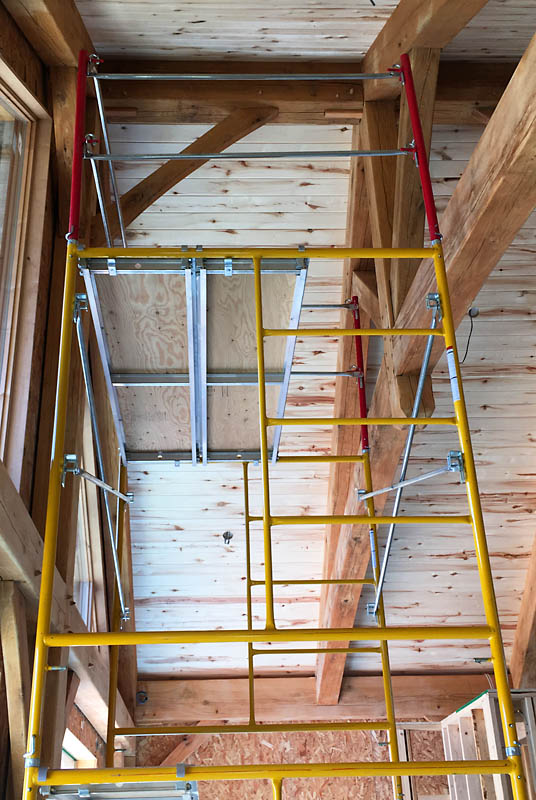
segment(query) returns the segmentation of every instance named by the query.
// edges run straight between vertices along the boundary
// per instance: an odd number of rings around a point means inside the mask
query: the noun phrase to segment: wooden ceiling
[[[148,3],[143,0],[75,0],[96,48],[101,55],[165,59],[181,58],[214,59],[332,59],[349,60],[363,57],[397,4],[396,0],[377,0],[374,5],[368,0],[273,0],[269,4],[255,0],[228,0],[224,4],[211,0],[192,0],[180,3],[173,0],[158,0]],[[520,58],[530,40],[532,29],[526,22],[534,8],[530,0],[489,0],[486,6],[446,48],[444,57],[456,59],[487,60],[508,60]]]
[[[531,441],[536,405],[531,387],[533,338],[535,218],[530,218],[474,303],[480,308],[464,369],[492,559],[507,648],[511,647],[533,535]],[[239,466],[200,468],[142,465],[130,468],[130,481],[137,498],[131,512],[137,627],[222,627],[244,619],[244,540],[241,471]],[[306,243],[342,243],[348,178],[346,165],[311,163],[307,181],[301,180],[304,163],[281,162],[275,176],[266,166],[242,164],[238,170],[203,167],[139,218],[130,231],[131,240],[157,242],[163,232],[169,243],[181,243],[193,222],[195,241]],[[480,622],[482,615],[472,541],[466,529],[439,531],[399,527],[385,591],[388,623],[448,624]],[[138,648],[139,672],[145,676],[211,675],[245,671],[244,653],[238,645],[219,653],[210,648]],[[430,164],[438,207],[443,211],[481,133],[480,127],[435,126]],[[277,578],[321,577],[324,530],[318,526],[275,531],[274,548]],[[291,470],[281,465],[274,469],[274,505],[288,513],[321,513],[326,509],[328,473],[325,468]],[[393,668],[398,671],[486,670],[473,659],[488,656],[486,647],[445,642],[431,647],[392,645]],[[344,126],[278,126],[268,126],[250,136],[247,145],[280,147],[297,140],[302,147],[349,146],[350,131]],[[403,513],[465,513],[464,494],[454,476],[409,489],[403,504]],[[291,383],[288,415],[332,415],[334,391],[333,381]],[[289,587],[279,590],[277,611],[282,625],[311,626],[318,620],[318,591],[304,587],[296,594]],[[447,450],[456,447],[456,436],[431,428],[417,436],[411,475],[443,464]],[[305,302],[339,302],[340,264],[313,262]],[[336,369],[336,342],[303,339],[298,342],[296,368]],[[283,437],[283,452],[329,451],[330,431],[296,429]],[[145,148],[185,141],[204,130],[198,126],[141,127]],[[270,674],[278,667],[307,674],[314,673],[313,656],[266,657],[258,666],[261,673]],[[449,413],[451,404],[444,364],[440,362],[433,377],[438,414]],[[377,671],[376,656],[354,656],[347,661],[349,673]],[[135,126],[114,126],[113,137],[118,149],[133,139]],[[303,324],[336,323],[337,316],[306,312]],[[125,190],[137,180],[126,166],[119,177]],[[255,569],[262,572],[262,554],[258,532],[254,550]],[[259,500],[259,469],[251,468],[254,503]],[[370,389],[381,353],[371,349]],[[458,333],[463,356],[468,329],[464,322]],[[255,602],[256,624],[263,623],[262,602]],[[221,535],[229,529],[234,536],[227,548]],[[357,622],[367,624],[362,611]]]

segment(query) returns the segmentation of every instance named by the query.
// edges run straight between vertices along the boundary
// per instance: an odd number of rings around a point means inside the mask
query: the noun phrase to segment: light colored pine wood
[[[397,63],[401,53],[407,52],[414,48],[429,48],[440,49],[449,43],[485,5],[488,0],[472,0],[468,2],[458,0],[454,3],[447,0],[420,0],[416,3],[412,0],[402,0],[379,33],[367,53],[363,61],[363,68],[365,72],[373,73],[384,72]],[[400,85],[390,81],[369,81],[365,87],[365,99],[370,100],[388,99],[396,97],[400,90]]]
[[[24,762],[23,755],[26,751],[27,739],[27,730],[31,684],[30,675],[30,664],[28,650],[28,636],[24,598],[14,582],[4,580],[0,585],[0,630],[8,712],[13,788],[15,796],[21,795],[24,779]]]
[[[259,678],[256,682],[256,718],[261,722],[381,719],[385,713],[383,691],[380,677],[352,677],[347,679],[339,704],[328,706],[317,705],[315,697],[315,679],[310,677],[279,677],[275,678]],[[141,681],[138,688],[147,692],[148,702],[137,707],[136,725],[160,725],[200,718],[207,723],[239,723],[247,719],[247,680],[239,678],[230,680]],[[423,676],[418,685],[413,676],[393,676],[393,684],[399,719],[426,718],[430,720],[440,719],[484,689],[487,682],[483,676],[466,675],[463,680],[439,673],[432,676]]]
[[[131,189],[121,199],[121,206],[125,226],[127,226],[156,200],[205,163],[199,159],[191,161],[181,160],[168,162],[152,173],[139,184]],[[270,106],[259,108],[239,109],[231,113],[227,118],[182,151],[186,153],[194,153],[219,152],[249,133],[277,116],[277,109]],[[119,235],[119,224],[115,205],[110,205],[107,210],[112,239]],[[94,218],[92,240],[94,245],[103,244],[104,236],[101,218],[98,216]]]

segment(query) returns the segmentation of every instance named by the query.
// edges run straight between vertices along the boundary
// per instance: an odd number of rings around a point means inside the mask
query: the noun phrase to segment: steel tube
[[[286,340],[286,346],[284,360],[284,378],[280,389],[277,408],[277,417],[284,417],[291,375],[296,343],[296,336],[289,335]],[[307,267],[303,267],[296,279],[289,323],[290,330],[296,330],[299,324],[304,293],[305,289],[307,274]],[[273,436],[271,461],[275,464],[277,462],[282,430],[280,425],[274,429]]]
[[[184,269],[185,283],[187,322],[188,362],[188,380],[189,386],[191,441],[191,460],[193,465],[196,465],[198,456],[197,451],[198,440],[197,425],[197,406],[198,402],[197,393],[196,368],[196,350],[194,342],[194,331],[196,323],[195,278],[192,268]]]
[[[409,479],[403,480],[386,487],[362,494],[359,494],[359,499],[362,500],[392,491],[396,489],[402,489],[406,486],[421,482],[440,475],[449,472],[449,468],[446,466],[427,473],[421,474]]]
[[[192,153],[120,154],[84,153],[84,159],[93,161],[118,162],[146,162],[183,160],[187,161],[196,160],[218,160],[297,159],[334,158],[405,156],[409,154],[409,150],[397,149],[395,150],[371,150],[367,151],[357,150],[290,151],[240,152]]]
[[[468,503],[471,510],[473,533],[477,563],[486,620],[493,632],[490,641],[492,661],[496,682],[505,746],[518,754],[510,757],[512,765],[511,776],[512,791],[515,800],[527,800],[526,782],[517,737],[514,712],[508,677],[501,631],[484,524],[466,406],[461,379],[461,373],[457,349],[454,323],[448,289],[448,284],[442,248],[440,242],[436,242],[436,253],[434,259],[435,273],[443,310],[443,322],[454,406],[457,420],[460,446],[464,459]]]
[[[98,472],[103,485],[107,486],[105,470],[96,409],[95,399],[93,389],[89,359],[80,313],[77,313],[75,323],[83,375],[88,403]],[[125,603],[121,583],[121,574],[115,539],[108,491],[103,491],[103,497],[107,527],[112,554],[115,577],[121,610],[121,615],[125,614]],[[88,473],[83,474],[89,481]],[[92,482],[96,483],[96,479]]]
[[[68,239],[63,292],[61,326],[52,443],[52,449],[47,498],[46,515],[36,632],[27,739],[27,753],[31,755],[25,763],[23,795],[26,800],[37,800],[36,782],[38,775],[38,766],[41,753],[43,700],[46,681],[48,653],[45,639],[50,629],[60,508],[61,486],[63,470],[73,322],[73,311],[76,287],[77,263],[77,240],[79,231],[83,141],[86,97],[86,76],[88,60],[88,52],[82,50],[79,55],[76,91],[76,103]]]
[[[201,258],[244,258],[250,260],[256,257],[263,259],[296,259],[311,258],[331,260],[341,258],[382,258],[389,259],[398,258],[402,259],[433,258],[436,252],[434,247],[408,248],[357,248],[335,247],[274,248],[269,247],[243,248],[232,247],[206,248],[198,249],[191,247],[184,249],[180,247],[171,247],[91,248],[76,251],[76,255],[83,260],[103,258],[109,258],[137,260],[142,259],[155,259],[161,262],[170,259]]]
[[[435,339],[430,335],[427,341],[423,362],[421,366],[412,412],[412,416],[417,416],[421,402],[432,350]],[[396,522],[393,522],[389,529],[374,602],[373,613],[377,613],[379,603],[385,580],[389,557],[393,541]],[[400,483],[404,483],[407,470],[416,427],[412,425],[409,429],[404,449],[400,474]],[[403,485],[398,487],[393,506],[393,516],[397,518],[403,492]],[[432,312],[431,330],[437,326],[437,306]]]
[[[271,532],[271,517],[269,475],[269,452],[268,448],[264,353],[261,264],[261,259],[257,257],[253,258],[254,273],[254,287],[256,346],[258,377],[258,390],[261,460],[263,500],[262,508],[263,512],[262,520],[263,524],[265,587],[266,617],[266,627],[269,631],[275,628],[273,588],[272,582],[273,578]]]
[[[365,578],[363,579],[322,579],[278,580],[274,580],[273,585],[287,586],[294,585],[366,585],[375,585],[374,580]],[[252,580],[251,583],[252,586],[260,585],[264,585],[265,581]]]
[[[64,647],[77,646],[88,647],[96,645],[119,645],[213,643],[281,642],[352,641],[370,641],[455,640],[488,640],[494,633],[494,629],[487,625],[467,626],[410,626],[351,628],[304,628],[296,629],[222,630],[158,631],[76,633],[48,633],[45,638],[45,644],[49,647]]]
[[[364,777],[377,777],[397,775],[406,776],[489,774],[512,774],[515,769],[512,758],[492,760],[421,761],[405,762],[375,762],[311,763],[277,765],[273,764],[246,765],[200,766],[185,765],[185,778],[195,780],[244,780],[280,778],[341,777],[349,776]],[[106,783],[177,782],[176,766],[170,767],[127,767],[111,769],[70,769],[48,770],[46,777],[39,781],[35,779],[34,786],[89,785],[101,785]]]
[[[114,767],[115,735],[115,726],[118,684],[119,664],[119,647],[113,645],[110,649],[109,658],[110,666],[108,700],[107,735],[106,744],[106,767]],[[114,591],[112,613],[112,630],[116,631],[120,630],[122,620],[125,616],[125,610],[120,581],[117,581]],[[114,545],[114,550],[118,551],[118,563],[119,573],[121,572],[124,540],[125,508],[124,503],[119,499],[117,513],[118,526],[117,533],[117,541]],[[124,493],[127,486],[127,471],[126,466],[120,463],[119,487]]]
[[[431,425],[435,425],[456,426],[456,417],[418,417],[417,416],[404,418],[384,417],[379,417],[369,418],[365,417],[355,418],[318,418],[308,417],[300,418],[296,417],[288,418],[267,418],[267,426],[275,426],[279,425],[288,426],[326,426],[349,425],[364,425],[362,424],[385,426],[420,425],[424,426]]]
[[[101,89],[99,81],[94,74],[93,80],[98,110],[106,153],[111,155],[111,150],[108,133],[103,101]],[[113,163],[110,163],[110,176],[117,212],[121,238],[123,247],[127,247],[125,228],[122,213],[119,193],[115,171]]]
[[[315,337],[328,336],[332,337],[343,336],[352,336],[356,337],[371,336],[383,337],[388,336],[434,336],[441,337],[444,335],[442,330],[437,330],[430,334],[430,329],[412,328],[401,329],[395,328],[364,328],[360,329],[350,328],[346,329],[342,328],[301,328],[296,331],[297,335],[301,337]],[[291,335],[291,331],[287,329],[264,329],[263,334],[266,337],[272,337],[287,336]]]
[[[164,73],[160,74],[132,73],[103,73],[94,75],[97,80],[140,81],[162,80],[171,81],[288,81],[326,81],[330,82],[372,80],[396,78],[397,72],[392,71],[383,73],[361,73],[351,74],[347,73],[335,74],[279,74],[231,73],[227,74],[215,73],[208,74],[202,73],[184,73],[174,74]]]
[[[112,494],[128,503],[132,503],[132,498],[122,493],[92,474],[81,468],[78,468],[74,474],[75,474],[93,483],[104,491]],[[112,534],[112,542],[113,540],[113,532]]]
[[[103,191],[98,170],[98,166],[95,160],[91,159],[91,165],[96,191],[103,226],[107,245],[111,248],[112,246],[112,240],[109,225]]]
[[[414,515],[401,517],[389,516],[343,515],[306,515],[302,516],[271,516],[271,525],[295,525],[318,524],[366,524],[371,523],[378,524],[390,524],[394,521],[400,524],[408,524],[415,525],[419,524],[444,525],[465,524],[470,525],[472,521],[470,515]],[[259,521],[263,518],[251,517],[251,521]]]
[[[386,721],[381,720],[377,721],[288,723],[261,723],[218,725],[208,725],[142,726],[119,728],[115,729],[115,736],[190,735],[202,734],[213,735],[217,734],[282,732],[299,731],[334,731],[339,730],[343,731],[358,730],[384,730],[388,727]],[[344,652],[342,649],[335,652]]]

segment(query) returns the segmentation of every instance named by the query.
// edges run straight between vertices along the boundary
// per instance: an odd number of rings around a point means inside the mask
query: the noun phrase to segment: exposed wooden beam
[[[405,157],[396,159],[396,183],[395,188],[392,247],[422,247],[424,242],[424,205],[419,173],[412,158]],[[409,52],[424,139],[429,157],[432,132],[433,113],[440,53],[438,49],[418,48]],[[396,318],[420,264],[420,260],[394,259],[391,263],[391,289],[393,313]],[[404,92],[401,97],[398,133],[398,147],[405,147],[412,141],[413,137],[406,96]]]
[[[353,273],[352,278],[352,293],[358,296],[360,307],[373,322],[376,327],[381,327],[376,277],[375,272],[360,270]]]
[[[102,84],[107,110],[116,122],[165,124],[190,123],[215,123],[225,118],[233,109],[264,104],[278,106],[279,114],[273,121],[278,123],[333,124],[335,112],[339,123],[354,124],[363,111],[363,84],[347,82],[314,82],[306,80],[307,74],[337,74],[361,71],[362,65],[357,62],[318,62],[298,66],[304,74],[304,81],[196,82],[136,82],[106,81]],[[483,125],[483,120],[474,116],[474,111],[494,109],[517,64],[510,63],[446,62],[440,65],[434,119],[436,124],[456,124]],[[203,68],[207,73],[224,74],[230,72],[282,74],[299,68],[286,62],[219,62],[203,62]],[[185,62],[107,62],[104,69],[111,72],[183,73],[199,71],[199,63]],[[392,85],[399,93],[399,84],[395,81],[385,81]]]
[[[365,159],[365,176],[369,201],[369,211],[373,246],[378,248],[391,246],[393,235],[394,207],[397,166],[397,160],[393,157],[382,157]],[[397,110],[393,101],[365,102],[363,121],[361,122],[363,147],[368,150],[390,150],[397,148]],[[389,377],[392,416],[410,416],[413,403],[413,394],[411,384],[407,376],[399,377],[395,371],[392,351],[393,339],[388,337],[384,341],[384,359],[387,373]],[[391,261],[376,257],[375,264],[380,320],[383,328],[395,328],[395,316],[393,307],[391,287]]]
[[[19,27],[46,65],[61,66],[76,66],[78,62],[78,54],[81,49],[93,52],[92,42],[76,6],[74,0],[2,0]]]
[[[179,742],[161,762],[160,766],[174,766],[185,762],[198,748],[206,739],[207,734],[203,735],[192,734],[182,736]]]
[[[185,178],[206,163],[205,159],[170,161],[163,165],[121,197],[121,207],[125,226],[127,226],[159,198]],[[264,107],[238,109],[199,138],[181,152],[187,154],[196,154],[220,152],[271,120],[277,116],[277,108],[268,106]],[[92,244],[97,247],[105,242],[102,221],[99,214],[94,220]],[[119,224],[115,205],[109,205],[107,211],[112,238],[119,236]]]
[[[352,159],[348,192],[347,231],[346,243],[348,247],[370,247],[372,243],[368,215],[368,203],[364,178],[364,168],[363,159]],[[342,513],[354,474],[353,465],[339,463],[330,465],[330,477],[328,489],[328,514],[338,515]],[[336,378],[336,386],[334,416],[359,416],[359,405],[354,381],[347,378]],[[352,426],[337,426],[333,428],[331,450],[335,454],[358,453],[360,442],[360,428]],[[340,525],[329,525],[326,529],[323,569],[326,576],[331,573]],[[355,364],[355,343],[350,337],[340,337],[337,358],[337,370],[342,371]],[[346,302],[353,295],[353,273],[360,265],[360,259],[347,259],[343,268],[343,282],[341,294],[341,302]],[[353,314],[342,310],[340,324],[343,328],[353,326]],[[352,148],[360,149],[360,125],[353,127],[352,140]],[[368,262],[369,270],[374,262]],[[368,342],[364,338],[363,345]]]
[[[397,62],[401,54],[420,47],[439,49],[445,47],[470,21],[486,4],[488,0],[401,0],[374,41],[364,58],[363,65],[364,72],[373,73],[384,72]],[[400,86],[391,81],[366,81],[365,90],[365,98],[371,100],[394,98],[400,91]]]
[[[3,71],[7,70],[15,75],[25,89],[42,107],[46,107],[45,70],[41,61],[15,22],[2,3],[0,3],[0,77],[4,77]],[[28,102],[22,91],[20,99]]]
[[[500,257],[536,204],[536,188],[531,178],[536,157],[536,36],[527,50],[472,156],[442,217],[447,271],[456,326]],[[388,485],[394,478],[405,439],[405,433],[394,428],[376,428],[371,431],[371,460],[374,485]],[[427,293],[435,290],[433,266],[425,260],[419,268],[416,277],[397,318],[397,327],[420,327],[428,324],[429,318],[423,300]],[[367,549],[351,526],[342,526],[335,563],[340,575],[363,577],[367,567]],[[330,594],[330,604],[322,623],[330,627],[340,624],[344,617],[351,626],[360,591],[335,587]],[[390,413],[388,374],[383,364],[379,374],[370,411],[372,416],[386,416]],[[423,350],[407,343],[393,348],[396,372],[418,370]],[[350,492],[345,514],[356,513],[355,492]],[[376,498],[376,511],[381,511],[383,494]],[[433,363],[437,362],[440,351],[433,350]]]
[[[536,684],[536,547],[534,544],[526,576],[521,605],[517,622],[510,660],[510,670],[514,687],[521,689],[533,688]]]
[[[0,583],[0,631],[8,710],[9,731],[14,797],[22,796],[24,776],[24,755],[27,743],[27,726],[30,696],[30,667],[28,649],[28,637],[24,599],[16,584],[10,581]]]
[[[339,704],[321,706],[316,703],[315,677],[255,678],[256,717],[259,722],[360,720],[365,719],[383,719],[385,713],[382,680],[380,676],[347,677]],[[207,724],[240,724],[248,719],[248,678],[229,679],[187,680],[160,680],[139,682],[138,689],[147,693],[148,701],[137,707],[136,725],[167,725],[201,719]],[[489,686],[486,675],[461,674],[442,675],[394,676],[393,680],[395,704],[398,720],[441,719]]]
[[[536,161],[536,35],[523,56],[506,90],[474,150],[442,217],[441,225],[455,327],[459,325],[470,304],[536,205],[536,184],[534,180],[534,165]],[[424,323],[428,316],[422,300],[428,292],[435,291],[434,265],[424,260],[397,318],[398,327],[412,327]],[[394,348],[395,363],[398,374],[417,371],[422,359],[423,346],[412,342],[396,342]],[[435,346],[431,362],[435,364],[442,351]]]
[[[0,461],[0,578],[4,581],[15,581],[25,598],[31,615],[35,615],[39,596],[39,587],[42,559],[43,542],[3,464]],[[81,680],[76,700],[77,704],[101,736],[106,734],[108,683],[108,671],[106,655],[93,648],[72,648],[69,653],[69,665]],[[67,597],[65,583],[56,569],[54,584],[54,599],[52,609],[52,629],[61,631],[69,630],[82,632],[86,629],[76,608]],[[128,726],[133,723],[119,692],[117,702],[117,725]]]

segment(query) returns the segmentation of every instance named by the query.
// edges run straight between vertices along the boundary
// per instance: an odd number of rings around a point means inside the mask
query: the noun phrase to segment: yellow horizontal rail
[[[259,655],[274,655],[297,654],[306,654],[355,653],[374,654],[381,653],[381,647],[346,647],[338,648],[335,647],[331,648],[288,648],[274,649],[266,648],[264,649],[252,648],[251,652],[254,656]]]
[[[374,524],[378,525],[421,524],[448,525],[459,524],[472,525],[472,518],[468,515],[428,515],[396,516],[350,515],[310,515],[296,516],[288,515],[286,516],[271,516],[270,521],[271,525],[292,525],[325,524],[364,524],[369,525]],[[263,517],[250,517],[250,522],[257,522],[262,521]]]
[[[494,760],[387,762],[310,763],[277,765],[273,764],[205,766],[185,766],[185,778],[198,781],[205,780],[245,780],[279,778],[337,777],[353,776],[360,777],[448,775],[483,774],[509,774],[515,772],[515,766],[510,759]],[[155,767],[49,770],[45,778],[41,780],[36,779],[34,785],[45,786],[78,785],[99,785],[111,783],[173,782],[177,780],[176,766],[170,767]]]
[[[200,251],[193,248],[183,250],[179,247],[158,247],[106,248],[89,248],[76,251],[77,257],[83,259],[95,258],[172,259],[194,258],[198,259],[234,257],[239,258],[294,258],[298,259],[309,258],[325,259],[352,258],[393,258],[408,259],[433,257],[436,252],[436,248],[354,248],[332,247],[316,247],[300,249],[296,248],[273,248],[269,247],[243,248],[232,247],[228,248],[204,248]]]
[[[397,418],[393,417],[337,418],[329,417],[325,418],[307,417],[301,418],[294,417],[290,418],[267,418],[265,423],[269,426],[300,426],[359,425],[397,426],[406,425],[440,425],[455,426],[457,423],[455,417],[405,417]]]
[[[387,730],[390,724],[385,720],[378,721],[338,722],[282,723],[251,723],[239,725],[148,726],[116,728],[114,732],[115,736],[178,735],[203,734],[254,733],[302,731],[363,730]]]
[[[263,335],[266,337],[284,337],[288,336],[309,337],[317,337],[328,336],[332,337],[343,336],[381,337],[392,336],[433,336],[440,337],[444,336],[443,331],[439,329],[421,328],[408,328],[404,329],[388,328],[362,328],[358,329],[334,328],[297,328],[295,329],[263,329]]]
[[[277,463],[363,463],[364,459],[363,455],[322,455],[318,456],[278,456]]]
[[[283,586],[292,585],[375,585],[375,581],[372,579],[368,579],[318,579],[312,580],[308,579],[286,580],[273,580],[271,585],[279,585]],[[250,586],[258,586],[265,585],[265,580],[250,580]],[[247,521],[261,521],[261,517],[254,518],[250,517]]]
[[[411,626],[344,628],[314,628],[255,630],[240,630],[142,631],[67,633],[51,633],[44,637],[45,645],[52,647],[160,644],[250,642],[347,641],[368,641],[439,640],[479,640],[488,639],[495,632],[491,627],[484,625],[478,626]]]

